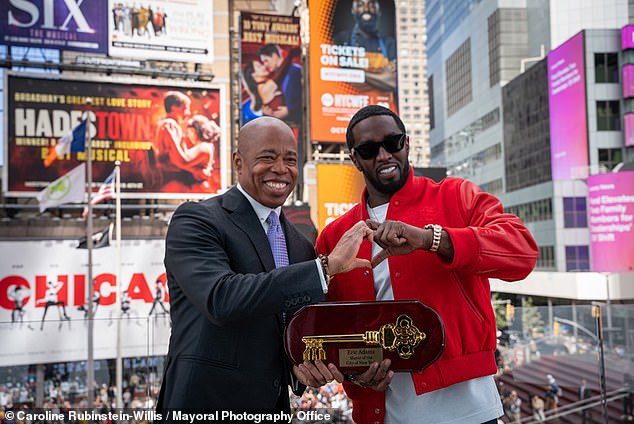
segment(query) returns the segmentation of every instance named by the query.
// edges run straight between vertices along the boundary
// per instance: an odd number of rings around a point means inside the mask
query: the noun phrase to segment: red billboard
[[[283,120],[295,130],[297,136],[302,125],[303,113],[303,98],[300,33],[300,21],[298,17],[260,14],[241,12],[241,78],[242,86],[241,125],[261,116],[273,116]]]
[[[94,81],[36,78],[8,75],[6,93],[7,136],[3,188],[8,195],[31,196],[57,178],[87,159],[85,152],[64,154],[48,166],[44,163],[50,149],[86,116],[89,120],[88,130],[92,148],[93,182],[102,182],[112,171],[115,161],[121,161],[122,198],[178,198],[184,195],[198,197],[217,192],[222,188],[220,162],[222,145],[225,141],[221,127],[221,89],[216,87],[187,87],[116,83]]]
[[[393,0],[374,0],[362,1],[340,0],[315,0],[309,2],[310,14],[310,89],[311,141],[316,142],[344,142],[347,125],[352,115],[359,109],[369,104],[378,104],[397,111],[397,52],[395,36],[395,6]]]

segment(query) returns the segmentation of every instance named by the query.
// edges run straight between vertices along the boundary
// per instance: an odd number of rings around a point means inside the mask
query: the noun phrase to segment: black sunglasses
[[[401,150],[404,147],[406,136],[405,132],[400,134],[387,135],[381,142],[368,142],[352,148],[362,159],[367,160],[375,158],[378,154],[381,146],[389,153],[395,153]]]

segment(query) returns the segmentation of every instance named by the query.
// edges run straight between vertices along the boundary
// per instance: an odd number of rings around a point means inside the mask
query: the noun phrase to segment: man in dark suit
[[[184,203],[173,215],[167,232],[165,261],[170,295],[172,332],[157,409],[165,413],[168,409],[207,410],[290,411],[287,384],[292,384],[291,367],[284,353],[282,335],[285,317],[303,305],[322,301],[331,275],[360,267],[370,267],[369,261],[355,258],[361,242],[371,237],[372,231],[362,222],[351,229],[325,261],[315,258],[313,246],[281,214],[281,206],[295,187],[298,170],[297,144],[292,131],[283,121],[268,116],[247,123],[240,131],[238,146],[232,160],[238,176],[238,185],[222,195],[197,203]],[[334,379],[324,364],[316,363],[321,374],[318,384]],[[270,239],[284,237],[283,249]],[[315,383],[299,374],[299,381],[304,384]],[[280,225],[284,233],[271,236]],[[301,392],[297,384],[293,384],[295,392]]]

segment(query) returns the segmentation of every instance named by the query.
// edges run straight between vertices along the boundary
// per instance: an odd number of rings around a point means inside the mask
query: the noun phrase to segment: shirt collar
[[[281,206],[275,208],[271,208],[261,204],[245,191],[242,186],[238,183],[236,187],[248,200],[263,226],[271,211],[275,211],[279,218],[281,211]]]

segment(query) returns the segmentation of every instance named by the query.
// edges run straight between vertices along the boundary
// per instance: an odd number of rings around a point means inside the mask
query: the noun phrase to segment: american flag
[[[98,191],[91,199],[91,205],[95,205],[105,200],[114,198],[115,190],[114,183],[115,181],[115,170],[111,173],[100,187]],[[88,207],[85,207],[82,215],[83,219],[86,219],[88,212]]]

